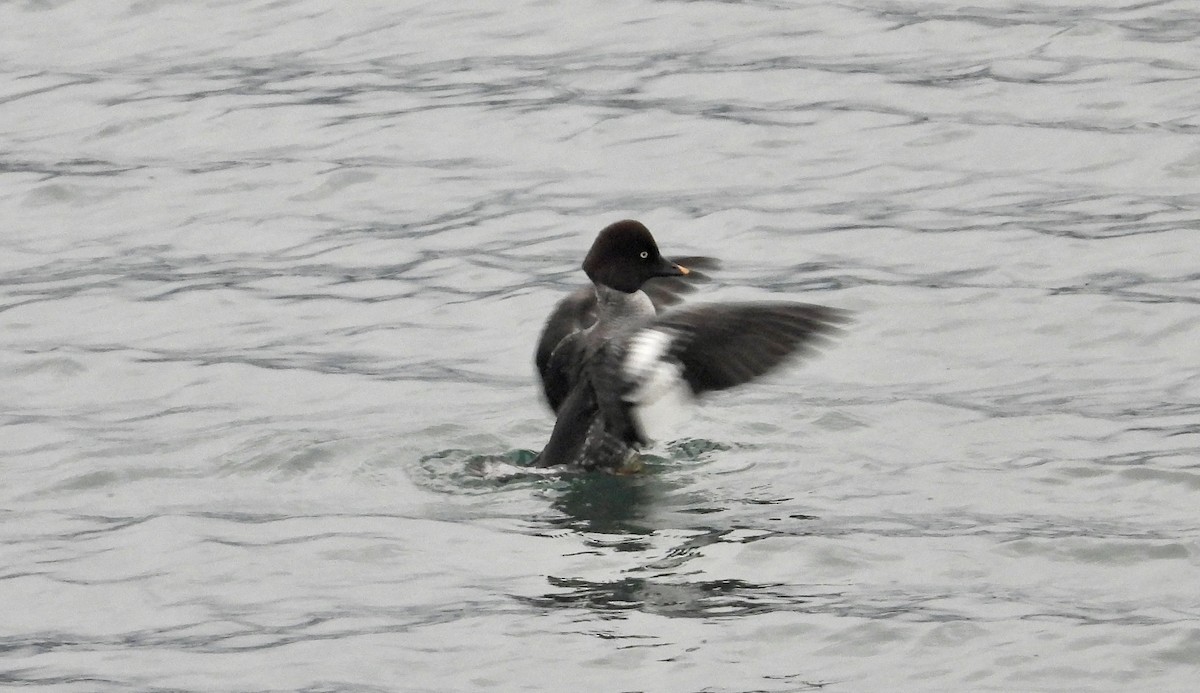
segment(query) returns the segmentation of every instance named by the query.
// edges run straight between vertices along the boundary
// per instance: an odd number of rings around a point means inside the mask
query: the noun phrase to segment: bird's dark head
[[[644,282],[655,277],[688,275],[689,270],[668,260],[662,256],[653,237],[647,228],[639,222],[631,220],[623,220],[605,227],[598,235],[583,263],[583,269],[593,282],[627,293],[637,292]]]

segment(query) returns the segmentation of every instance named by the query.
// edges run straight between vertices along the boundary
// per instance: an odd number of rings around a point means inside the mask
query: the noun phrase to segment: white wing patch
[[[670,346],[676,335],[668,331],[649,328],[638,331],[631,339],[622,363],[623,375],[632,386],[623,399],[631,405],[630,413],[641,437],[647,441],[668,437],[683,422],[690,418],[695,404],[691,390],[682,376],[683,366],[669,355]]]

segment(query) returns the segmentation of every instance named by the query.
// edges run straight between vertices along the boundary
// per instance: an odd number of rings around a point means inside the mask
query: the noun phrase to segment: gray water
[[[0,471],[0,684],[33,691],[1191,691],[1200,676],[1200,9],[1193,1],[811,2],[97,2],[32,1],[0,3]],[[855,310],[856,323],[823,355],[756,385],[711,398],[675,441],[655,446],[640,478],[534,473],[524,465],[551,431],[530,364],[541,317],[584,278],[577,266],[599,227],[630,216],[650,225],[667,255],[714,254],[725,262],[695,300],[788,298]]]

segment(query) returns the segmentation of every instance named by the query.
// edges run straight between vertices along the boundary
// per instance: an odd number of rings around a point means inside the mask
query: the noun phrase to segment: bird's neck
[[[597,323],[619,324],[629,321],[635,321],[654,316],[656,312],[653,304],[647,294],[640,290],[630,293],[623,292],[597,283],[595,289],[597,300]]]

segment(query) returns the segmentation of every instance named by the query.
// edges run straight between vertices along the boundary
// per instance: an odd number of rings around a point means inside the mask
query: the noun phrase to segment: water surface
[[[45,691],[608,691],[1190,691],[1200,671],[1200,401],[1197,225],[1200,220],[1200,12],[1189,2],[812,3],[808,2],[338,3],[13,2],[1,5],[3,85],[0,89],[0,440],[6,453],[0,503],[0,682]],[[790,298],[855,310],[858,322],[824,355],[756,386],[713,397],[675,441],[656,446],[641,477],[540,473],[523,466],[551,429],[530,363],[541,316],[584,278],[577,265],[598,228],[626,216],[647,222],[668,255],[717,255],[725,262],[695,300]]]

